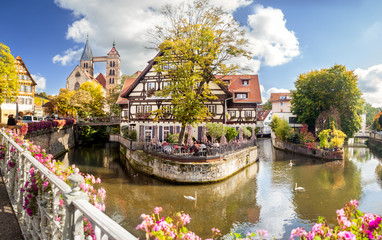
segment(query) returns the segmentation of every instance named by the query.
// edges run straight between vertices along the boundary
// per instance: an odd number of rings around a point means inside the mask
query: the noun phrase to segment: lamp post
[[[233,99],[233,97],[229,97],[231,98],[228,98],[223,101],[225,101],[225,105],[224,112],[225,110],[224,115],[224,124],[226,124],[227,118],[227,101],[231,99]]]

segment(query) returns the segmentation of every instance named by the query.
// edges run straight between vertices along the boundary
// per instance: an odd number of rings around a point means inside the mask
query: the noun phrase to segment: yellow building
[[[7,99],[5,103],[1,104],[1,123],[7,123],[8,117],[10,114],[14,114],[16,117],[16,108],[18,108],[19,116],[28,115],[34,115],[34,101],[35,87],[37,84],[33,79],[31,75],[21,57],[17,56],[15,62],[15,66],[17,74],[19,79],[18,84],[19,82],[19,92],[16,100],[18,104],[15,102],[11,102]]]

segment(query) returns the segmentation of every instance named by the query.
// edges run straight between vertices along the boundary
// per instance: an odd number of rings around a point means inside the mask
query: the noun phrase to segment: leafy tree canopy
[[[262,105],[262,110],[272,110],[272,104],[268,99],[267,102]]]
[[[331,106],[336,108],[340,114],[341,122],[339,128],[349,137],[353,136],[361,127],[361,120],[360,115],[363,111],[364,101],[362,98],[362,93],[358,86],[358,78],[353,72],[348,70],[342,65],[335,65],[328,69],[315,70],[308,73],[300,74],[295,84],[296,90],[292,91],[291,109],[294,114],[296,114],[299,122],[305,122],[310,126],[314,126],[316,118],[320,115],[321,112],[329,110]]]
[[[13,102],[18,95],[18,91],[19,87],[17,74],[15,66],[15,60],[13,56],[10,51],[9,47],[0,42],[0,104],[4,103],[6,99],[10,99]]]
[[[162,54],[155,58],[156,64],[154,67],[157,72],[164,75],[171,80],[171,83],[156,93],[156,96],[167,98],[171,98],[172,109],[171,112],[175,120],[183,125],[180,133],[179,142],[183,141],[185,126],[189,124],[193,125],[203,122],[207,117],[211,115],[204,103],[216,99],[216,96],[212,94],[209,85],[210,82],[220,83],[221,81],[213,76],[216,74],[221,74],[226,75],[234,72],[238,69],[237,65],[227,63],[227,61],[235,57],[249,56],[249,52],[245,50],[247,40],[243,38],[244,33],[239,28],[239,24],[222,9],[211,5],[207,0],[197,0],[186,6],[177,6],[175,7],[168,5],[163,9],[163,14],[169,19],[169,25],[163,26],[157,26],[156,37],[160,43],[157,48]],[[163,115],[162,108],[156,111],[156,120]]]
[[[378,114],[381,110],[382,112],[382,108],[376,108],[371,105],[372,104],[367,103],[365,104],[366,118],[366,126],[371,126],[373,124],[373,120],[376,114]]]
[[[90,113],[93,116],[100,116],[104,115],[104,110],[103,110],[105,103],[104,93],[103,90],[102,86],[98,83],[94,81],[87,81],[80,86],[79,90],[83,90],[88,92],[89,93],[91,97],[88,101],[88,104],[91,110]]]

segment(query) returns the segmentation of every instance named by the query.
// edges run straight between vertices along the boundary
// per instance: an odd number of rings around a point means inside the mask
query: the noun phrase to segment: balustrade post
[[[81,212],[75,209],[75,208],[71,203],[76,200],[83,199],[89,201],[88,197],[85,192],[80,191],[80,184],[84,182],[84,177],[79,174],[78,168],[75,168],[73,174],[67,178],[70,182],[72,191],[68,193],[64,193],[63,195],[65,203],[66,211],[65,223],[64,228],[64,239],[71,239],[80,240],[84,239],[83,216]]]

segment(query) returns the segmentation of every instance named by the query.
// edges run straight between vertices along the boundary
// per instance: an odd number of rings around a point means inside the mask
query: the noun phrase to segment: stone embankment
[[[337,151],[318,149],[310,148],[300,145],[283,141],[277,138],[273,132],[272,131],[271,137],[273,146],[277,149],[283,150],[312,157],[318,158],[326,160],[340,160],[344,158],[344,154],[343,150],[339,150]]]
[[[62,129],[49,129],[37,131],[31,134],[26,134],[25,138],[31,141],[36,145],[40,146],[41,148],[46,150],[46,152],[51,154],[55,157],[64,153],[71,148],[75,146],[75,140],[73,126],[67,126]]]
[[[184,162],[180,156],[177,160],[173,158],[165,158],[162,156],[151,154],[137,148],[131,147],[137,142],[131,142],[118,135],[111,135],[109,141],[120,142],[121,153],[126,157],[127,164],[144,173],[168,181],[180,183],[205,183],[221,181],[231,176],[241,170],[254,163],[258,160],[258,150],[257,146],[249,147],[227,155],[216,156],[216,158],[208,158],[208,161],[201,162],[196,160],[193,162],[188,161]]]

